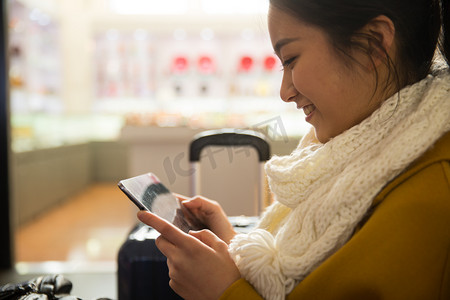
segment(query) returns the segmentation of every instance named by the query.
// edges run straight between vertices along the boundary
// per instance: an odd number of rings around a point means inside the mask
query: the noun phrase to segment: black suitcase
[[[182,299],[172,290],[168,284],[169,280],[166,258],[157,248],[155,244],[155,238],[159,235],[156,231],[145,224],[139,223],[135,227],[130,233],[126,241],[120,248],[118,256],[118,299],[122,300],[167,299]]]
[[[139,222],[132,230],[119,250],[118,259],[118,300],[138,300],[142,299],[163,300],[181,299],[169,286],[168,269],[165,258],[155,245],[155,239],[158,235],[157,231]],[[249,146],[257,150],[258,159],[261,163],[267,160],[270,155],[269,145],[262,135],[256,132],[237,130],[220,130],[218,131],[207,131],[195,136],[190,146],[190,162],[197,168],[195,164],[200,161],[202,151],[210,145],[227,147],[240,146]],[[237,232],[247,232],[257,225],[258,215],[254,216],[240,216],[228,217]],[[264,186],[261,179],[257,184],[261,186],[258,192],[259,199],[257,204],[259,212],[262,208],[264,199]],[[198,187],[199,173],[196,173],[191,182],[194,191],[198,191]]]

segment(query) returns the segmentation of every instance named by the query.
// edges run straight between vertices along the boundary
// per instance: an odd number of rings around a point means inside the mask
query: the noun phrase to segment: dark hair
[[[328,34],[335,48],[348,57],[348,50],[356,47],[370,53],[372,49],[368,49],[354,38],[358,35],[362,36],[358,31],[374,18],[378,16],[383,15],[391,19],[396,29],[396,41],[398,49],[397,57],[402,59],[397,66],[393,65],[392,60],[375,36],[363,35],[370,40],[370,44],[381,49],[386,56],[385,62],[394,75],[398,90],[407,85],[415,82],[423,78],[430,73],[435,52],[439,48],[448,65],[450,57],[450,0],[270,0],[270,4],[274,7],[292,15],[306,22],[319,27]]]

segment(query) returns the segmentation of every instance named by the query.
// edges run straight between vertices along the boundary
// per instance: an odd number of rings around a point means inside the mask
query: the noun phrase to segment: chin
[[[319,131],[315,128],[314,127],[315,132],[315,136],[318,141],[323,144],[329,141],[329,140],[334,137],[321,131]]]

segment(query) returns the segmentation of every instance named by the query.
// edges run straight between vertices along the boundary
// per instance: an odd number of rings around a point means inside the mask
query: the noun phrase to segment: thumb
[[[209,230],[205,229],[206,230],[196,231],[190,231],[189,234],[190,235],[196,238],[211,248],[216,251],[228,251],[228,245],[222,240]]]
[[[185,201],[189,199],[191,198],[177,193],[171,193],[181,202]]]
[[[189,208],[200,208],[202,205],[202,203],[198,197],[196,198],[191,198],[185,199],[181,201],[183,205]]]

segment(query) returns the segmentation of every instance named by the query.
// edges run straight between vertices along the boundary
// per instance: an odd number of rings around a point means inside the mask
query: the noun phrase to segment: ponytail
[[[439,49],[442,55],[449,66],[450,66],[450,0],[441,0],[441,25],[442,23],[441,31],[441,35],[439,41]]]

